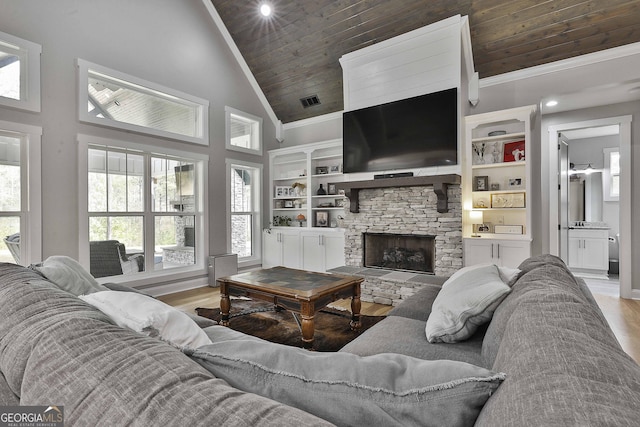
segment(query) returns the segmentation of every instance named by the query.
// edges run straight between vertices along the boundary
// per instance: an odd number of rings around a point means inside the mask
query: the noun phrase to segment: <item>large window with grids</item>
[[[227,159],[227,166],[228,191],[227,195],[229,217],[228,226],[228,239],[230,252],[238,255],[239,265],[248,265],[260,262],[261,246],[261,217],[260,213],[261,195],[262,165],[248,162],[244,162]]]
[[[95,277],[132,276],[178,269],[191,269],[203,267],[204,262],[204,197],[204,178],[206,171],[206,159],[201,156],[187,156],[176,153],[164,153],[156,148],[98,142],[92,137],[82,137],[81,142],[86,160],[86,199],[87,213],[85,234],[89,247],[89,271]]]
[[[0,262],[16,263],[22,265],[27,265],[41,260],[41,210],[40,147],[41,129],[36,127],[0,121],[0,237],[3,241],[0,245]]]

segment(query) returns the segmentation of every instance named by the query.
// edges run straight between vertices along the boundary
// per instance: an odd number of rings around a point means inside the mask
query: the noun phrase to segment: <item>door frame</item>
[[[619,250],[620,268],[619,272],[620,286],[620,297],[640,299],[640,289],[632,289],[632,256],[631,233],[632,229],[631,214],[631,129],[632,115],[622,116],[553,125],[548,127],[548,138],[549,142],[548,153],[550,165],[559,165],[558,158],[558,133],[560,132],[590,127],[613,125],[619,125],[620,149],[620,231]],[[559,170],[550,170],[549,179],[549,247],[550,253],[559,256],[559,233],[557,227],[559,223],[559,214],[558,197],[550,196],[557,194],[559,182],[558,176]]]

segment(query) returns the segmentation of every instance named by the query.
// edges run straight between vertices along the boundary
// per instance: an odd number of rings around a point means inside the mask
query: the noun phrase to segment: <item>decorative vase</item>
[[[323,184],[320,184],[319,189],[317,191],[317,195],[325,195],[327,194],[325,189],[323,188]]]

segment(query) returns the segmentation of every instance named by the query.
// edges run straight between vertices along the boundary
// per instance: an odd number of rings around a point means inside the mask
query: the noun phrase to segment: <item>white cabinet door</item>
[[[324,236],[325,259],[325,271],[334,268],[340,267],[345,265],[345,238],[344,233],[331,233]]]
[[[323,235],[318,233],[309,232],[309,233],[301,233],[302,247],[302,269],[307,271],[324,272],[325,270],[325,248],[322,244]]]
[[[497,265],[506,267],[517,268],[521,262],[530,257],[530,242],[521,240],[507,240],[485,239],[480,238],[476,239],[472,238],[464,239],[464,265],[467,266],[486,263],[493,263]]]
[[[262,256],[262,264],[263,268],[270,268],[276,266],[281,265],[282,257],[282,248],[280,244],[278,234],[276,230],[271,230],[271,232],[264,232],[262,242],[263,249]]]
[[[291,232],[293,231],[280,231],[280,241],[282,248],[282,256],[281,265],[285,266],[285,267],[298,269],[301,267],[300,244],[300,233],[297,231]]]
[[[585,268],[599,270],[608,270],[608,240],[599,238],[588,238],[582,239],[583,243],[582,258],[582,267]]]
[[[516,268],[526,259],[530,257],[530,242],[527,241],[507,240],[494,241],[494,251],[499,260],[499,265],[506,267]]]
[[[330,269],[345,265],[344,233],[340,232],[301,232],[302,250],[302,269],[310,271],[324,272]]]
[[[579,238],[569,237],[568,242],[568,268],[582,268],[582,239]]]
[[[492,251],[492,241],[487,239],[475,239],[471,238],[469,239],[464,239],[464,265],[467,266],[494,262]]]
[[[270,233],[265,231],[263,234],[263,251],[262,264],[263,268],[270,268],[276,266],[283,266],[291,268],[300,268],[300,231],[272,229]]]

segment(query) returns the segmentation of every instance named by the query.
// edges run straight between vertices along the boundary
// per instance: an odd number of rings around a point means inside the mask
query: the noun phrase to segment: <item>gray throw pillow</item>
[[[76,296],[84,295],[96,292],[108,290],[107,288],[101,285],[75,260],[67,256],[49,256],[46,260],[39,264],[33,265],[30,267],[41,274],[60,288]]]
[[[441,426],[446,425],[471,426],[487,400],[506,376],[467,363],[448,360],[423,360],[399,354],[388,353],[362,357],[351,353],[314,352],[264,341],[234,339],[206,345],[194,350],[182,350],[215,375],[241,390],[257,394],[306,411],[338,425],[348,426],[363,425]]]
[[[511,289],[503,280],[511,281],[512,277],[503,278],[498,267],[492,264],[488,265],[466,267],[456,272],[445,282],[433,303],[431,312],[427,320],[425,330],[428,341],[432,343],[439,342],[453,343],[469,339],[481,325],[490,321],[495,310]]]

